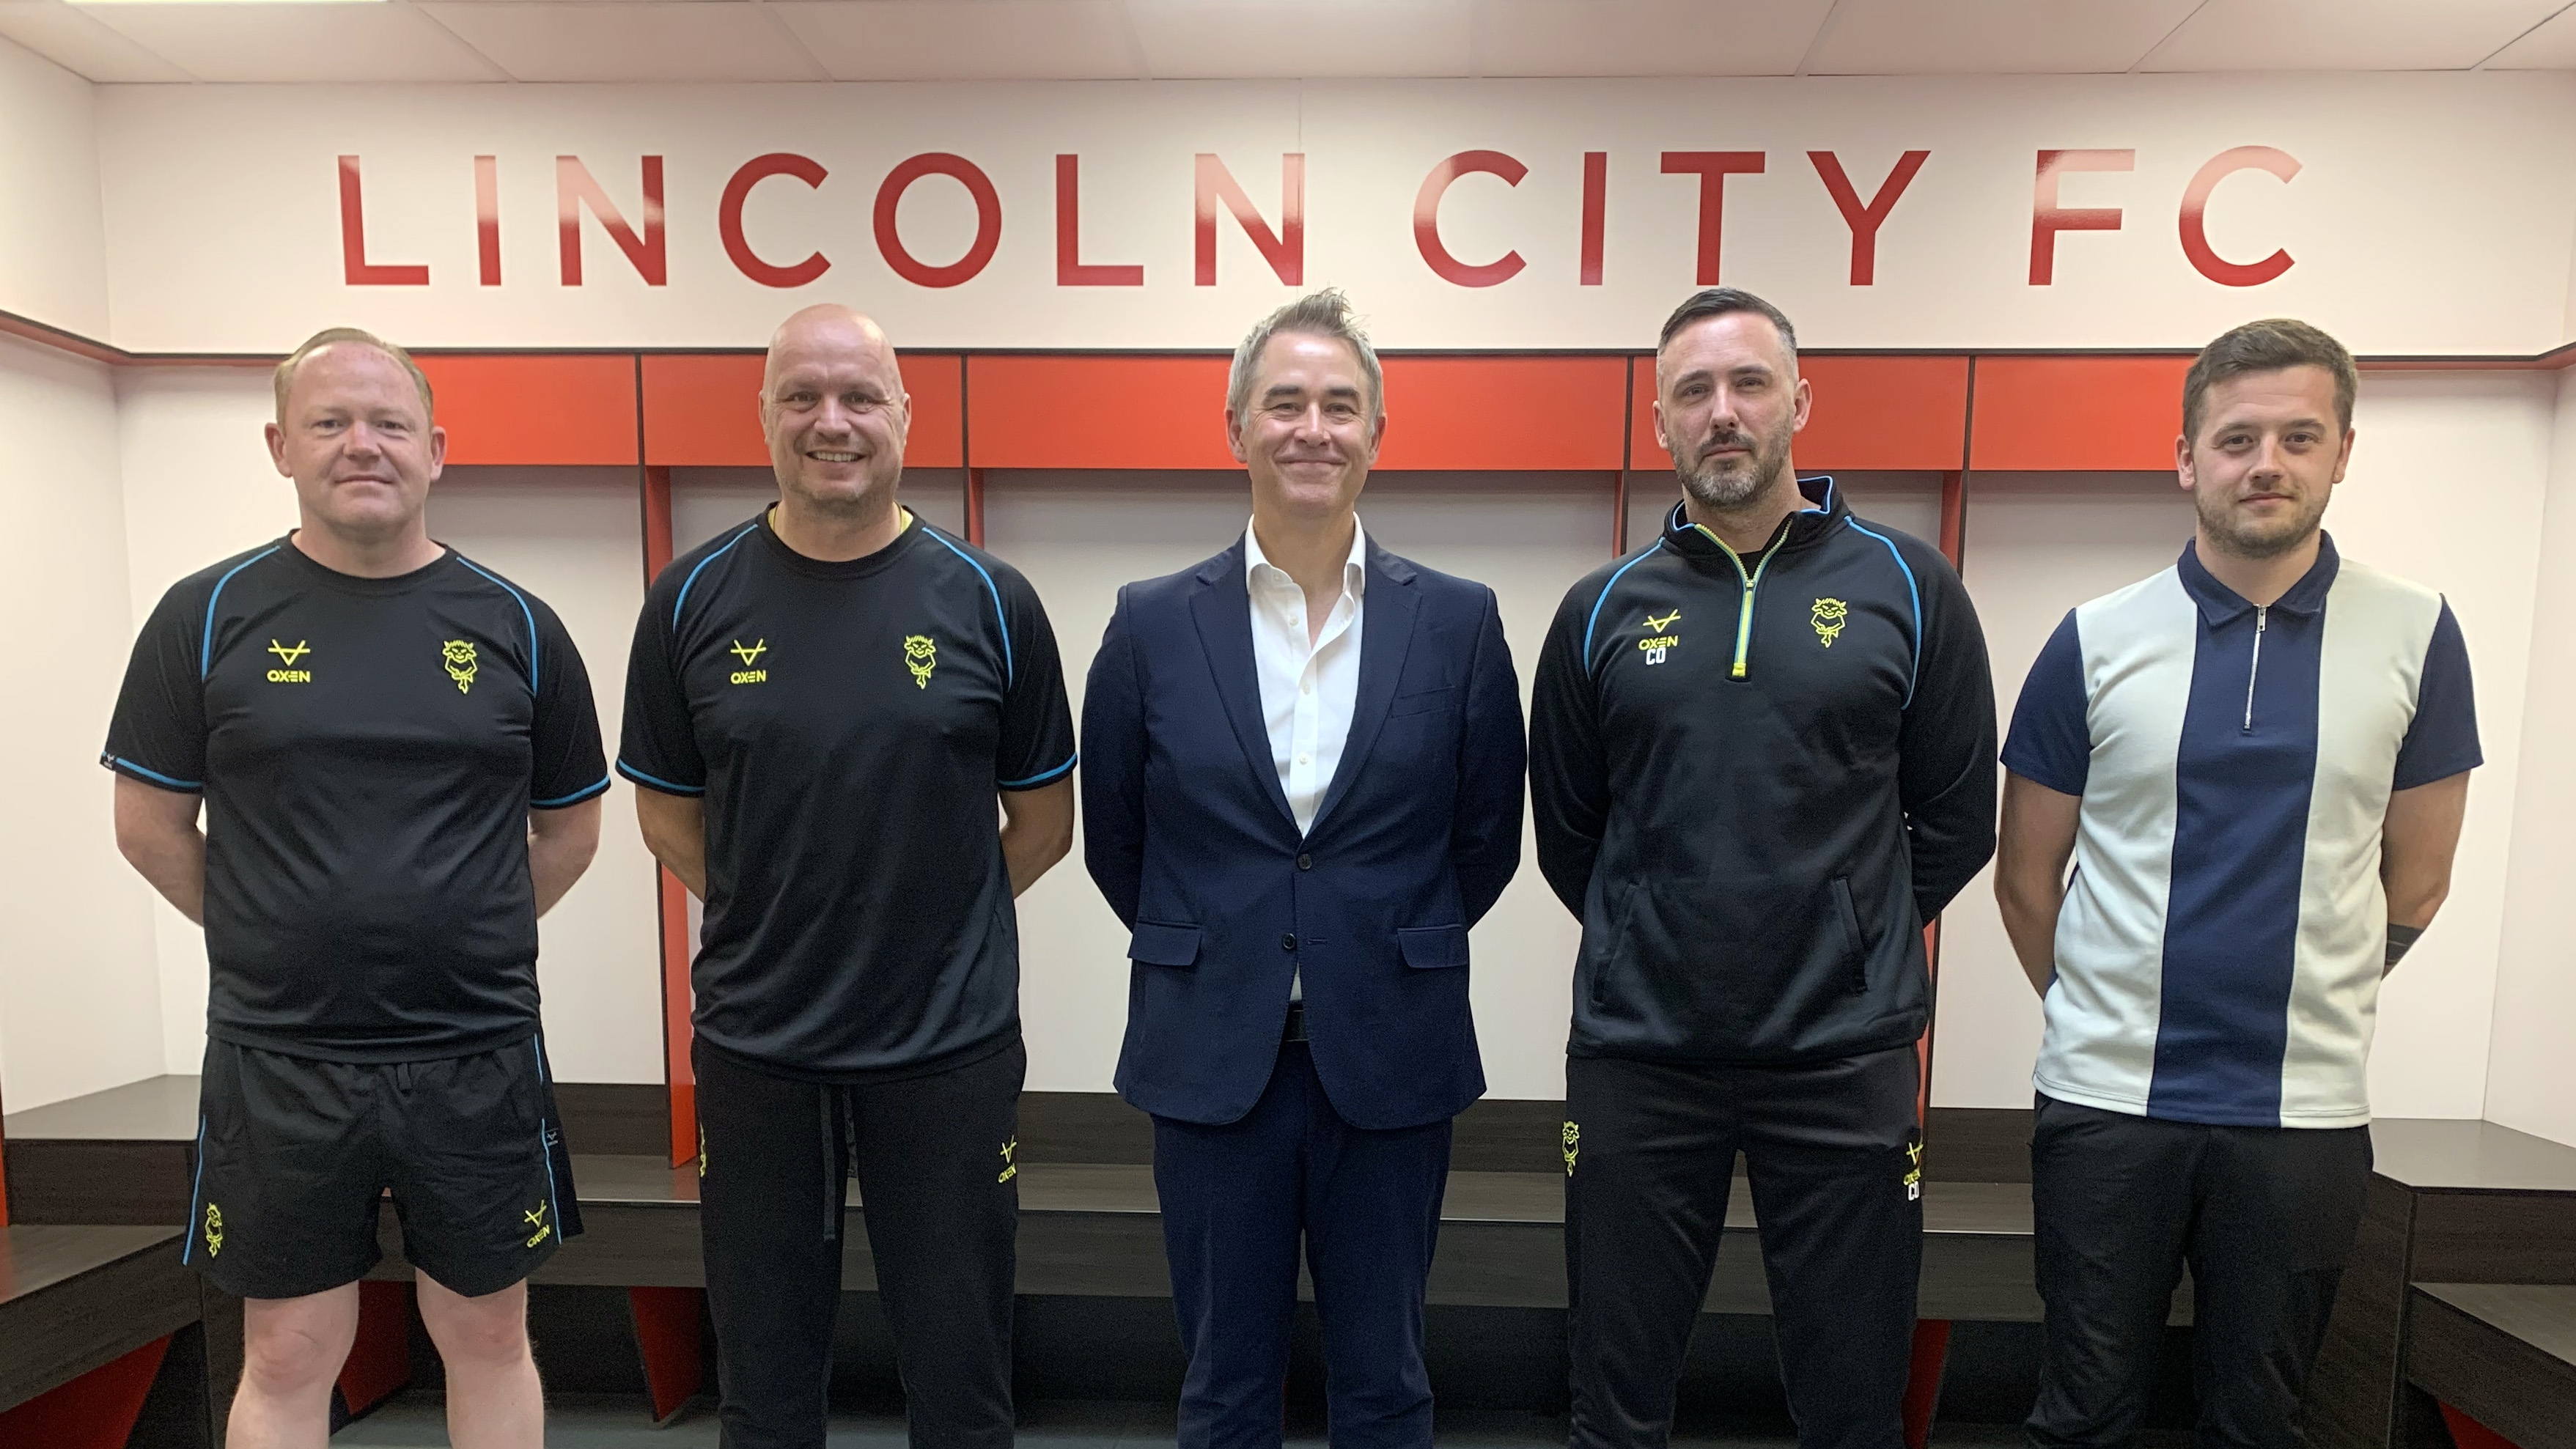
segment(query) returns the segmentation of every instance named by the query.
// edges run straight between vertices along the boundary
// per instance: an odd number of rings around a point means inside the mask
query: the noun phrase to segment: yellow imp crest
[[[1830,648],[1845,625],[1847,610],[1845,602],[1834,598],[1817,598],[1812,607],[1811,620],[1823,646]]]
[[[441,651],[444,668],[449,677],[456,682],[460,693],[468,693],[478,670],[476,646],[470,640],[456,639],[441,642]]]
[[[906,666],[916,681],[917,687],[926,689],[936,663],[936,645],[932,639],[923,635],[911,635],[904,638],[903,645]]]

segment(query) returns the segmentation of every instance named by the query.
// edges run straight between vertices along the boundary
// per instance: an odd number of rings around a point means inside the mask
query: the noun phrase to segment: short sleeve
[[[2082,796],[2088,779],[2091,748],[2089,714],[2077,617],[2071,609],[2040,651],[2017,700],[2001,761],[2010,772],[2065,795]]]
[[[1003,790],[1030,790],[1062,780],[1075,766],[1075,738],[1057,643],[1049,620],[1034,590],[1018,574],[1005,572],[998,583],[1003,602],[1003,624],[1008,632],[1011,669],[1004,700],[995,764],[997,787]]]
[[[2419,681],[2416,711],[2397,753],[2391,788],[2404,791],[2478,767],[2483,761],[2478,736],[2470,665],[2462,633],[2445,599],[2431,636]]]
[[[101,764],[116,772],[171,791],[196,792],[204,789],[207,731],[202,671],[204,591],[182,584],[166,593],[136,639],[109,728]]]
[[[545,809],[566,807],[597,796],[608,787],[602,739],[591,682],[580,653],[556,614],[540,605],[533,611],[538,635],[538,675],[532,741],[531,807]]]
[[[692,796],[704,794],[706,773],[675,652],[674,593],[657,587],[649,592],[635,632],[627,674],[618,772],[640,785],[671,794]]]

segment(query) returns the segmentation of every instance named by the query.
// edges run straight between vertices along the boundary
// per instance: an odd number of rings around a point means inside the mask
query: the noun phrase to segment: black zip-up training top
[[[1551,887],[1584,924],[1574,992],[1570,1055],[1784,1064],[1849,1056],[1914,1043],[1928,1022],[1929,988],[1921,929],[1985,863],[1994,849],[1995,701],[1981,628],[1957,573],[1930,544],[1851,516],[1829,477],[1799,483],[1811,506],[1789,516],[1760,557],[1747,561],[1675,508],[1657,541],[1585,577],[1562,602],[1537,666],[1531,724],[1531,786],[1539,861]]]

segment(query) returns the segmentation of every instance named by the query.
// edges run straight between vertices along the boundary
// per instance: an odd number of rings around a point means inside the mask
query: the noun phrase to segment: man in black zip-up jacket
[[[1994,845],[1995,702],[1980,627],[1958,575],[1931,545],[1854,517],[1829,478],[1797,480],[1788,454],[1810,405],[1788,320],[1749,293],[1713,288],[1675,312],[1658,351],[1656,421],[1685,488],[1659,539],[1579,582],[1563,601],[1536,668],[1530,775],[1540,866],[1584,928],[1574,984],[1564,1148],[1575,1446],[1663,1445],[1669,1435],[1677,1375],[1713,1269],[1736,1152],[1743,1151],[1760,1223],[1784,1374],[1803,1449],[1898,1449],[1922,1231],[1917,1045],[1930,1017],[1923,928],[1987,861]]]

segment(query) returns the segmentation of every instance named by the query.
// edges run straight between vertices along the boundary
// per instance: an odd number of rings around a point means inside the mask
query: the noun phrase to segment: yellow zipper
[[[1777,553],[1791,520],[1784,520],[1767,545],[1761,562],[1748,574],[1744,568],[1740,555],[1704,525],[1692,524],[1721,549],[1734,565],[1742,583],[1734,652],[1730,673],[1732,679],[1747,678],[1750,633],[1756,594],[1761,576]]]

